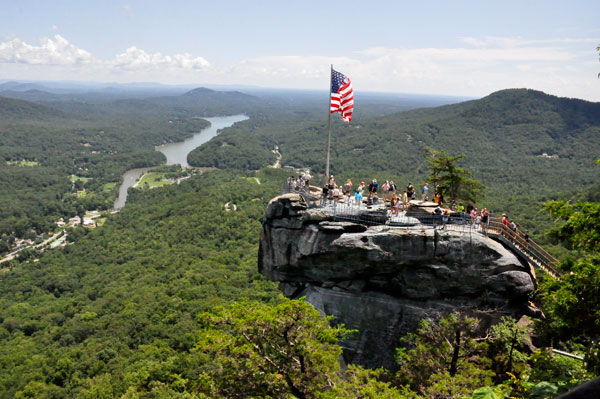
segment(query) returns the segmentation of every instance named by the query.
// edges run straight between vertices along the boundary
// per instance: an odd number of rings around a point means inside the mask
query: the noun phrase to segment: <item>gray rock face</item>
[[[368,226],[347,222],[334,222],[331,216],[318,210],[307,210],[299,201],[299,195],[288,194],[274,199],[269,203],[261,233],[258,265],[259,271],[273,281],[278,281],[283,292],[290,298],[304,297],[319,311],[335,317],[335,321],[359,332],[355,337],[343,343],[345,361],[371,367],[395,368],[394,355],[400,338],[408,332],[416,330],[420,319],[432,319],[454,311],[461,311],[481,318],[484,326],[504,315],[511,314],[517,317],[529,311],[527,296],[534,288],[534,281],[529,271],[514,254],[495,241],[478,233],[469,234],[448,230],[443,231],[421,226],[408,227]]]

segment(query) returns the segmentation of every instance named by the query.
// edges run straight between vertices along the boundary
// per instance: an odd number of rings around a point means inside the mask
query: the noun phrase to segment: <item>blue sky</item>
[[[174,84],[246,84],[269,87],[327,89],[329,64],[351,78],[356,90],[476,96],[511,87],[527,87],[558,95],[600,101],[600,65],[596,48],[600,43],[600,1],[429,1],[425,2],[403,1],[288,2],[282,1],[51,1],[0,0],[0,79],[63,80],[86,80],[116,82],[151,81]]]

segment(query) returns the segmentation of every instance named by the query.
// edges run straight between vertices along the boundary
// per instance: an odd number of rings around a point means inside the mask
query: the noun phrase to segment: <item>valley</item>
[[[382,100],[374,95],[349,126],[333,121],[332,170],[337,181],[395,180],[402,190],[409,181],[419,187],[430,178],[428,147],[466,156],[457,163],[485,185],[484,196],[469,205],[491,209],[495,215],[509,214],[561,263],[566,278],[557,282],[540,271],[535,286],[510,279],[526,274],[519,262],[504,253],[501,243],[481,245],[475,258],[460,258],[481,241],[461,240],[446,232],[404,238],[399,248],[381,246],[400,233],[360,233],[352,244],[325,244],[357,226],[318,223],[308,217],[303,235],[321,238],[305,241],[292,237],[271,258],[291,263],[270,265],[269,274],[281,276],[281,286],[260,274],[269,258],[258,258],[269,226],[300,234],[297,220],[277,221],[268,209],[291,175],[310,168],[314,186],[323,186],[326,118],[312,93],[262,93],[222,92],[199,88],[188,92],[81,101],[86,95],[19,93],[29,101],[0,97],[0,254],[3,258],[0,291],[0,398],[33,397],[200,398],[245,395],[238,381],[270,380],[252,387],[260,398],[265,386],[279,388],[287,376],[310,391],[339,397],[367,386],[379,397],[427,398],[420,388],[435,389],[436,384],[418,379],[419,374],[435,375],[467,397],[479,387],[513,392],[506,372],[517,373],[528,392],[550,385],[557,393],[597,376],[596,365],[547,354],[550,346],[593,359],[593,334],[597,308],[598,265],[594,231],[576,218],[589,208],[572,205],[584,200],[596,208],[600,183],[597,163],[600,134],[600,105],[522,89],[500,91],[478,100],[427,108],[405,102],[377,107]],[[460,330],[465,340],[456,350],[474,350],[458,364],[457,378],[417,359],[441,359],[453,352],[419,343],[417,336],[442,337]],[[306,302],[286,299],[280,288],[289,296],[322,302],[318,309],[332,316],[342,307],[350,328],[380,326],[386,344],[360,342],[335,319],[321,319]],[[318,359],[304,372],[283,367],[296,364],[303,355],[293,344],[283,358],[280,327],[293,331],[314,331],[301,340]],[[544,311],[546,320],[531,312],[523,340],[509,340],[517,319],[502,319],[501,315],[520,316],[531,300]],[[347,274],[315,279],[316,265],[333,265]],[[469,327],[478,313],[489,331],[484,343]],[[339,369],[340,344],[356,348],[344,372]],[[372,366],[372,352],[385,359],[386,370],[365,370],[355,363]],[[276,352],[252,352],[247,342],[262,342],[264,350]],[[10,258],[15,246],[29,241],[21,256]],[[575,232],[584,238],[563,247],[562,242]],[[345,308],[334,300],[343,294],[353,299]],[[467,310],[461,317],[441,312],[452,308]],[[328,376],[328,382],[306,377],[312,373]],[[93,218],[95,227],[73,226]],[[502,309],[491,323],[490,309]],[[280,352],[281,363],[267,361]],[[513,359],[504,347],[512,342]],[[355,319],[362,309],[367,321]],[[476,275],[481,268],[486,270],[480,281]],[[572,290],[583,299],[573,301]],[[574,311],[581,320],[568,319]],[[274,242],[284,236],[272,234]]]

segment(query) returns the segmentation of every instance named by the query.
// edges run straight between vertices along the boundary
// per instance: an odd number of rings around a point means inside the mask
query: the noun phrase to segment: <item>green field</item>
[[[106,192],[114,190],[118,185],[118,183],[116,182],[108,182],[110,183],[106,183],[103,187],[103,191]]]
[[[78,192],[76,194],[77,198],[84,198],[91,195],[93,193],[85,189],[82,190],[78,190]]]
[[[72,182],[81,181],[85,183],[92,179],[87,177],[83,177],[74,175],[72,175],[71,174],[70,179]]]
[[[136,185],[137,188],[153,188],[173,184],[173,181],[167,178],[165,173],[155,172],[149,172],[142,176],[140,180]]]
[[[35,161],[31,161],[22,160],[18,161],[6,161],[7,165],[19,166],[24,167],[33,167],[39,165],[39,162]]]

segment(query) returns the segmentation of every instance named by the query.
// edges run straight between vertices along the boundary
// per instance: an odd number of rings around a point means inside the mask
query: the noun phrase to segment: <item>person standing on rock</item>
[[[406,188],[409,199],[414,200],[415,200],[415,190],[413,184],[409,182],[408,186]]]
[[[426,182],[423,187],[422,190],[422,202],[424,202],[428,200],[428,192],[429,190],[428,183]]]
[[[384,205],[387,199],[388,201],[388,197],[390,192],[390,188],[389,181],[386,180],[382,186],[383,196]]]
[[[355,200],[358,207],[360,207],[362,202],[363,194],[362,195],[362,190],[363,189],[359,190],[360,186],[356,189],[355,198]]]
[[[310,181],[312,177],[309,172],[309,170],[307,170],[303,176],[304,181],[307,188],[309,187]]]
[[[340,192],[339,187],[336,185],[333,190],[332,195],[333,193],[333,202],[337,204],[339,200]]]
[[[347,179],[346,183],[344,185],[344,194],[351,193],[353,184],[352,185],[352,181],[349,179]]]
[[[350,191],[347,191],[345,194],[345,202],[346,206],[350,206],[353,205],[353,201],[354,199]]]
[[[395,216],[396,206],[396,201],[395,197],[391,197],[390,203],[390,207],[389,212],[390,217]]]
[[[483,208],[481,212],[481,224],[482,232],[486,233],[486,227],[488,223],[489,219],[489,213],[487,209],[488,208]]]
[[[442,225],[441,229],[445,229],[447,224],[449,220],[449,210],[447,209],[445,209],[442,215]]]
[[[377,193],[378,187],[378,183],[376,179],[373,179],[369,185],[368,187],[369,191],[369,194],[373,195]]]
[[[406,211],[408,210],[409,200],[408,192],[405,189],[402,195],[402,210]]]
[[[442,218],[442,211],[438,204],[433,213],[433,225],[434,229],[436,228]]]
[[[478,215],[477,209],[474,206],[471,210],[470,214],[471,220],[471,225],[473,225],[474,224],[476,219]]]
[[[326,182],[323,187],[322,189],[323,197],[323,205],[327,205],[328,196],[329,190],[329,186]]]

